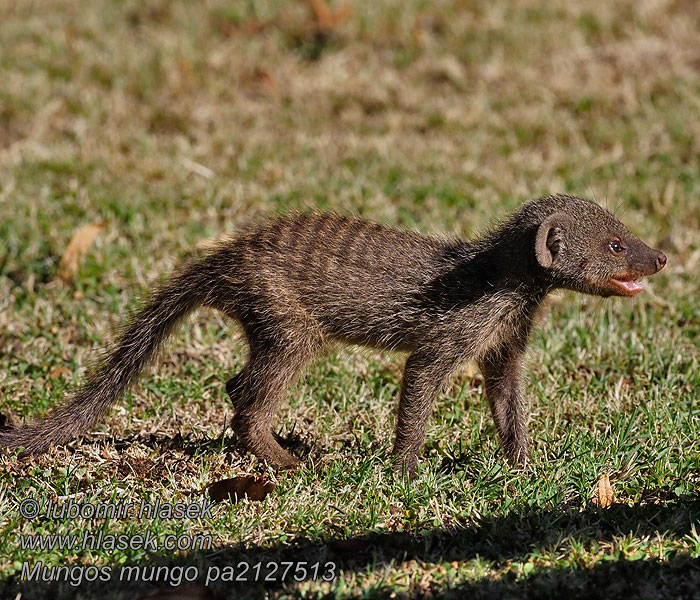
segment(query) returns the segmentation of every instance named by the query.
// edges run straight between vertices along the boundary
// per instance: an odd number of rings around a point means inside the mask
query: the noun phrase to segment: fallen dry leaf
[[[596,496],[594,499],[595,504],[596,504],[602,508],[607,508],[613,504],[614,500],[614,492],[610,483],[609,474],[605,474],[600,477],[597,485]]]
[[[213,500],[218,501],[229,499],[234,502],[246,497],[252,500],[263,500],[275,487],[274,483],[263,478],[251,476],[242,476],[218,481],[208,486],[208,494]]]
[[[311,9],[316,26],[319,31],[329,31],[349,16],[351,12],[351,7],[347,4],[340,4],[336,9],[331,9],[325,0],[303,0]]]
[[[52,369],[49,374],[49,378],[53,380],[63,378],[63,376],[70,373],[70,369],[64,366],[57,366]]]
[[[74,278],[77,272],[80,260],[94,240],[100,230],[106,226],[107,222],[103,221],[82,226],[75,232],[64,253],[59,263],[57,277],[66,283],[70,283]]]

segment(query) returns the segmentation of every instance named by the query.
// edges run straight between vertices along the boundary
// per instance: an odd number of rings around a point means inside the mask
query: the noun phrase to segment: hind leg
[[[236,411],[232,424],[235,433],[248,450],[261,459],[281,468],[291,468],[299,465],[299,460],[281,447],[272,434],[271,423],[277,406],[289,387],[299,376],[310,360],[321,348],[320,341],[314,344],[309,338],[302,340],[290,340],[284,345],[277,343],[270,345],[252,344],[249,363],[243,370],[227,382],[226,389]]]

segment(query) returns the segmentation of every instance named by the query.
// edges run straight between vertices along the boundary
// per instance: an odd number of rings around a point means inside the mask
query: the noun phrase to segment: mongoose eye
[[[621,253],[624,249],[624,248],[620,243],[620,242],[616,240],[612,240],[608,245],[608,247],[613,253],[617,254]]]

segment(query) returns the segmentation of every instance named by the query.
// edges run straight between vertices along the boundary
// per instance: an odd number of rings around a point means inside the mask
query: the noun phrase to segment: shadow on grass
[[[179,433],[173,436],[166,436],[153,433],[146,436],[142,434],[134,434],[124,437],[109,437],[102,439],[101,444],[121,451],[129,448],[136,442],[150,448],[160,451],[167,449],[179,450],[189,456],[212,454],[218,454],[223,450],[241,454],[247,453],[247,449],[239,441],[235,435],[221,434],[214,438],[203,439],[192,435],[183,435]],[[273,431],[273,435],[280,445],[293,453],[303,460],[310,454],[312,446],[297,430],[293,428],[284,434]]]
[[[495,568],[506,568],[511,561],[525,561],[534,551],[557,548],[565,538],[572,538],[582,545],[608,542],[631,533],[638,538],[654,538],[658,532],[665,532],[677,539],[690,535],[695,537],[694,525],[700,516],[700,501],[695,498],[683,498],[676,502],[659,505],[614,506],[607,510],[589,510],[582,512],[576,507],[532,510],[488,518],[473,527],[451,532],[437,529],[418,535],[399,533],[373,533],[349,539],[330,539],[321,544],[302,538],[291,540],[288,544],[268,547],[223,546],[192,554],[186,559],[173,560],[159,553],[147,554],[138,566],[195,567],[201,578],[189,585],[203,585],[206,574],[229,565],[275,561],[333,562],[343,571],[359,573],[380,568],[392,561],[398,563],[413,559],[429,564],[469,561],[478,557],[495,563]],[[566,597],[607,598],[700,598],[700,560],[678,553],[665,561],[620,559],[598,562],[590,570],[574,565],[550,568],[537,568],[528,576],[516,578],[511,572],[496,580],[488,578],[460,584],[452,589],[447,582],[437,589],[424,589],[415,584],[408,597],[424,596],[458,598],[562,598]],[[19,582],[19,577],[0,583],[0,598],[15,598],[20,591],[23,598],[136,597],[141,593],[170,587],[175,577],[165,582],[165,575],[157,582],[119,582],[119,574],[124,566],[110,565],[112,576],[109,581],[82,582],[78,589],[69,583]],[[212,583],[212,597],[236,598],[284,595],[284,583],[279,581],[259,582]],[[395,589],[380,582],[367,594],[372,597],[388,597]]]
[[[700,560],[683,555],[674,557],[666,562],[651,560],[640,560],[634,561],[622,560],[600,563],[589,569],[571,569],[551,568],[518,580],[511,573],[496,581],[483,580],[458,586],[454,589],[435,594],[434,598],[462,598],[491,600],[528,598],[541,599],[559,599],[570,600],[574,598],[601,599],[659,600],[664,599],[691,599],[700,597]]]

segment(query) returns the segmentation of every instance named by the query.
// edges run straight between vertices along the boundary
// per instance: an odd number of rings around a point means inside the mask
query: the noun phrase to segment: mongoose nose
[[[665,265],[667,261],[667,257],[662,253],[660,252],[657,257],[656,260],[656,264],[657,272],[662,269]]]

